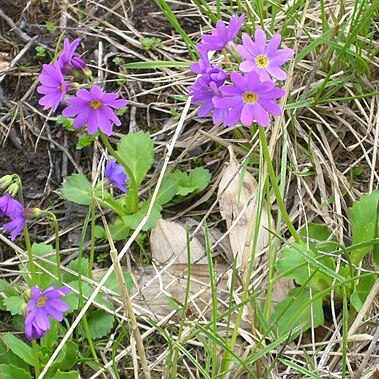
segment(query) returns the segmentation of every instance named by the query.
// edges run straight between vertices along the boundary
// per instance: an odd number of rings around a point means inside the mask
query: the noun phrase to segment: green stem
[[[40,354],[39,347],[36,341],[37,340],[32,340],[32,347],[34,359],[35,369],[35,378],[38,378],[40,374],[40,362],[39,358]]]
[[[47,213],[52,224],[54,229],[55,237],[55,249],[56,257],[57,271],[57,275],[58,285],[62,287],[62,273],[61,269],[60,252],[59,228],[55,214],[51,212],[47,211]]]
[[[96,350],[88,323],[87,314],[83,314],[82,323],[86,336],[91,353],[95,361],[99,363],[98,356],[97,358]],[[92,211],[95,207],[91,207],[91,213],[89,210],[87,213],[85,220],[84,219],[82,234],[79,246],[79,256],[78,254],[79,266],[81,269],[82,265],[82,260],[85,237],[88,227],[90,218],[92,215]],[[79,301],[79,308],[82,308],[83,304],[83,295],[82,276],[82,272],[80,268],[78,271],[78,279]],[[89,270],[92,278],[92,266],[89,266]]]
[[[96,219],[95,210],[95,206],[92,205],[91,208],[91,235],[90,254],[89,267],[88,274],[91,279],[93,277],[92,273],[94,262],[95,239],[95,229],[96,223],[95,225]]]
[[[23,232],[25,240],[26,248],[28,256],[30,268],[31,276],[33,285],[38,285],[38,280],[36,272],[36,268],[34,262],[31,245],[29,234],[26,225],[23,230]]]
[[[258,240],[260,224],[262,209],[259,204],[263,204],[263,192],[262,175],[260,175],[260,179],[258,185],[257,198],[256,202],[258,206],[257,210],[255,227],[253,233],[254,237],[250,252],[250,258],[246,273],[244,273],[243,278],[243,290],[241,298],[241,304],[247,304],[245,305],[241,305],[236,318],[235,325],[229,346],[230,351],[234,351],[238,335],[239,335],[239,330],[242,320],[243,311],[246,305],[248,307],[247,301],[250,295],[249,289],[251,284],[249,278],[251,278],[254,269]],[[221,371],[224,376],[221,378],[225,378],[225,376],[229,372],[229,368],[231,360],[230,354],[227,354],[224,359]],[[262,151],[260,154],[260,172],[262,171],[263,163]],[[253,332],[255,332],[255,324],[253,319],[251,327]]]
[[[293,237],[297,243],[301,243],[302,239],[294,227],[290,219],[285,206],[276,177],[271,158],[267,142],[266,133],[265,129],[259,125],[259,136],[265,161],[266,161],[268,172],[270,179],[276,198],[282,217],[286,224],[288,229]]]
[[[137,212],[138,208],[138,193],[139,189],[135,179],[129,166],[128,165],[113,148],[110,143],[106,136],[102,133],[100,133],[100,138],[110,154],[111,155],[116,159],[118,163],[122,165],[124,167],[129,178],[129,193],[128,195],[132,197],[132,213],[133,213]]]
[[[30,239],[27,227],[26,226],[23,228],[23,232],[25,240],[26,248],[28,256],[30,267],[32,282],[34,285],[38,285],[38,281],[36,272],[36,268],[34,262],[32,252]],[[15,181],[18,183],[18,196],[21,204],[23,205],[24,203],[22,187],[21,178],[16,174],[14,174]]]

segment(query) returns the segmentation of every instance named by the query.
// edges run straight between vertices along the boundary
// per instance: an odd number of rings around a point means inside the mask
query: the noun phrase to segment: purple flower
[[[37,92],[45,95],[39,100],[39,104],[44,106],[44,110],[51,108],[55,111],[60,103],[62,102],[66,94],[67,90],[67,84],[64,79],[63,75],[57,63],[53,64],[44,64],[41,74],[39,76],[39,81],[43,84],[37,87]]]
[[[10,232],[10,239],[13,241],[20,234],[21,234],[26,223],[25,213],[22,204],[8,195],[3,195],[5,196],[0,197],[0,217],[6,217],[10,219],[10,221],[4,224],[3,227],[6,230]]]
[[[118,99],[119,95],[115,93],[106,93],[98,86],[94,84],[89,91],[83,88],[77,91],[75,97],[65,100],[71,105],[63,110],[62,114],[67,117],[76,117],[73,124],[73,128],[80,128],[87,124],[89,134],[94,134],[99,130],[108,136],[112,134],[112,122],[118,126],[122,124],[112,108],[118,109],[127,105],[127,101],[122,99]]]
[[[202,104],[198,110],[198,117],[204,117],[213,111],[213,115],[212,118],[214,123],[216,124],[220,122],[224,119],[225,114],[224,110],[219,108],[215,109],[213,100],[215,96],[219,96],[221,95],[219,87],[223,85],[225,81],[226,75],[221,69],[217,68],[212,68],[208,73],[203,75],[197,79],[193,85],[189,87],[190,92],[189,95],[192,96],[192,100],[191,100],[193,104]]]
[[[38,287],[31,287],[31,298],[26,307],[25,332],[26,337],[30,340],[34,339],[38,339],[44,336],[51,326],[49,316],[60,322],[63,320],[63,312],[69,310],[69,305],[59,298],[66,295],[72,290],[66,287],[55,289],[51,286],[42,292]]]
[[[207,51],[220,51],[226,48],[232,47],[233,40],[238,33],[243,23],[245,17],[245,13],[239,17],[237,16],[233,16],[230,21],[228,27],[227,27],[223,21],[219,20],[216,25],[216,27],[212,30],[211,35],[203,35],[202,38],[203,42],[198,47]]]
[[[65,74],[69,74],[74,70],[78,70],[83,71],[88,69],[84,61],[79,57],[74,55],[77,48],[80,43],[80,38],[75,39],[72,43],[69,43],[69,39],[65,38],[64,43],[64,47],[57,59],[57,63],[61,70]]]
[[[202,45],[197,45],[197,49],[200,54],[201,58],[195,63],[190,66],[191,71],[197,74],[202,74],[206,73],[208,69],[212,68],[212,66],[209,60],[207,51],[205,51],[202,47]]]
[[[281,42],[281,34],[275,34],[266,45],[266,35],[262,29],[258,28],[255,32],[255,42],[244,32],[242,36],[243,45],[238,45],[237,50],[246,60],[240,64],[240,71],[247,72],[256,71],[259,75],[261,81],[268,81],[272,77],[279,80],[285,80],[287,76],[285,72],[280,68],[285,62],[293,57],[294,52],[291,48],[279,49],[278,48]]]
[[[255,72],[251,72],[244,75],[236,73],[231,73],[231,80],[234,85],[226,85],[220,88],[221,93],[226,97],[215,97],[213,100],[215,108],[228,109],[228,114],[225,121],[226,126],[230,126],[234,125],[240,120],[246,126],[250,126],[254,119],[260,126],[268,126],[269,122],[269,114],[277,115],[281,115],[282,111],[279,105],[272,100],[282,97],[285,94],[284,90],[275,86],[275,83],[268,81],[260,82],[259,75]]]
[[[115,186],[121,191],[125,193],[127,192],[126,186],[128,181],[128,179],[127,175],[123,166],[117,163],[115,159],[111,159],[107,164],[105,170],[105,177]]]

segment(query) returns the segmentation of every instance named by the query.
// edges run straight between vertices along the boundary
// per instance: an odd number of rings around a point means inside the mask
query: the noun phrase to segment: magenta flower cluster
[[[37,92],[44,95],[39,101],[39,104],[44,106],[44,110],[51,109],[55,112],[60,104],[67,103],[69,106],[62,111],[63,115],[74,118],[73,128],[81,128],[87,125],[87,132],[92,135],[100,131],[108,136],[112,134],[112,127],[113,123],[118,126],[122,124],[115,113],[114,109],[119,109],[127,105],[127,100],[119,99],[119,95],[115,93],[106,93],[98,85],[84,84],[90,89],[82,88],[77,90],[74,97],[69,97],[68,93],[76,87],[68,81],[72,77],[78,77],[81,72],[87,77],[91,74],[87,65],[80,57],[75,54],[76,50],[80,43],[80,39],[75,39],[71,44],[67,38],[64,41],[64,47],[54,63],[48,64],[44,64],[39,79],[41,85],[37,87]]]
[[[197,81],[189,88],[193,104],[200,104],[197,116],[204,117],[212,113],[212,119],[215,124],[222,122],[226,126],[234,126],[240,121],[243,125],[248,126],[255,122],[264,127],[268,126],[270,122],[270,115],[278,116],[282,114],[282,110],[275,100],[284,96],[285,91],[277,86],[277,82],[286,79],[286,72],[280,67],[294,56],[294,51],[289,48],[279,49],[281,38],[280,34],[275,34],[268,42],[265,33],[260,27],[255,30],[254,40],[246,33],[242,33],[242,44],[235,45],[234,40],[242,27],[245,15],[232,17],[228,26],[221,20],[217,22],[216,27],[212,30],[211,35],[203,35],[201,43],[196,46],[201,58],[191,66],[191,70],[198,75]],[[237,59],[240,72],[232,71],[211,63],[208,56],[209,51],[223,51],[225,67],[233,67],[232,63]]]
[[[31,298],[26,307],[25,330],[25,335],[29,340],[42,338],[51,327],[50,317],[60,322],[63,320],[63,312],[69,310],[68,304],[60,298],[72,291],[66,287],[55,289],[51,286],[42,292],[38,287],[35,286],[31,288]]]

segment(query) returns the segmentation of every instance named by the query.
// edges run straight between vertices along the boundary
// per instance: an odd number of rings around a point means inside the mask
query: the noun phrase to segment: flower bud
[[[13,175],[6,175],[0,178],[0,189],[6,189],[13,181]]]
[[[10,194],[9,195],[12,197],[15,197],[19,189],[19,184],[17,183],[13,183],[9,185],[6,192]]]
[[[24,214],[27,219],[32,219],[40,216],[43,212],[41,209],[37,208],[25,208],[24,210]]]

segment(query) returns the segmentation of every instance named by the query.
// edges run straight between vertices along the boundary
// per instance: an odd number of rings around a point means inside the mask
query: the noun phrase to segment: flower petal
[[[250,60],[246,60],[242,62],[241,62],[239,67],[241,71],[247,73],[245,72],[250,72],[256,69],[257,67],[255,61]]]
[[[267,72],[273,77],[278,80],[285,80],[287,77],[287,73],[278,67],[273,67],[269,66],[267,67],[266,68]]]
[[[242,109],[241,114],[241,122],[246,126],[251,126],[251,125],[253,121],[253,109],[251,104],[249,104],[245,103]]]
[[[254,50],[258,53],[257,55],[263,54],[265,50],[266,40],[266,35],[264,31],[260,28],[257,28],[255,32],[255,46],[256,50]]]
[[[265,55],[269,57],[269,58],[275,54],[276,53],[281,42],[281,35],[279,34],[275,34],[270,40],[265,50]]]
[[[258,124],[265,127],[269,125],[269,118],[268,114],[262,106],[258,103],[253,103],[252,106],[253,115],[256,120]]]

